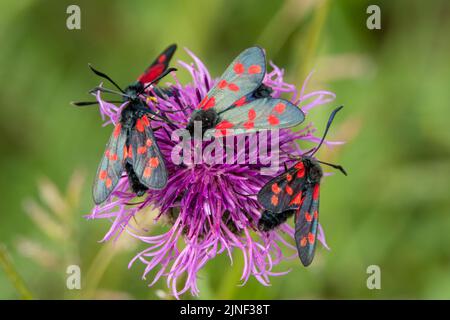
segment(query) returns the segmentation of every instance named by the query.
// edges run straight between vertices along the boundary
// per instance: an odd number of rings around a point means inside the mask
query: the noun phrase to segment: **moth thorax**
[[[129,98],[125,97],[125,100],[135,100],[140,99],[139,96],[140,93],[142,93],[144,88],[142,83],[138,81],[137,81],[132,84],[126,87],[125,90],[125,94],[131,98]]]
[[[308,169],[308,177],[311,183],[319,183],[323,174],[322,168],[318,162],[311,158],[308,158],[304,160],[305,165]]]
[[[263,84],[262,84],[254,91],[253,95],[255,99],[270,97],[273,91],[273,89]]]
[[[196,110],[192,113],[191,118],[187,127],[187,129],[190,133],[192,136],[194,133],[194,128],[195,130],[194,122],[199,121],[197,122],[201,122],[202,133],[202,137],[206,130],[207,130],[214,127],[218,122],[218,116],[217,112],[213,109],[204,110],[200,109],[201,110]]]
[[[121,114],[120,121],[124,128],[131,128],[134,126],[135,120],[135,113],[130,107],[130,105],[128,105],[122,110]]]
[[[135,101],[137,102],[132,102],[125,107],[122,111],[121,114],[120,121],[124,128],[133,128],[135,125],[137,119],[143,115],[143,113],[139,110],[138,110],[136,106],[139,102]]]

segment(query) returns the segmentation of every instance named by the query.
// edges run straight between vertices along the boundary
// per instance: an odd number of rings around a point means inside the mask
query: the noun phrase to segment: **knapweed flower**
[[[173,123],[167,123],[154,117],[152,125],[155,129],[155,137],[165,161],[169,177],[167,185],[163,190],[148,190],[143,202],[134,206],[128,205],[135,196],[130,193],[127,178],[123,177],[110,198],[104,204],[95,207],[89,218],[110,218],[113,224],[103,240],[117,239],[125,230],[149,246],[131,260],[129,267],[138,262],[145,264],[144,278],[152,271],[153,279],[150,286],[165,276],[169,289],[176,298],[190,289],[192,295],[198,295],[197,274],[205,264],[219,254],[226,253],[232,262],[232,252],[238,250],[243,254],[244,265],[241,279],[244,284],[252,275],[265,286],[269,284],[269,277],[286,273],[273,271],[274,266],[283,260],[282,246],[297,250],[286,237],[293,238],[293,228],[286,223],[267,233],[256,231],[262,209],[256,200],[256,194],[267,181],[284,170],[283,164],[292,165],[291,155],[301,155],[303,151],[298,144],[304,141],[316,143],[321,139],[314,135],[315,129],[311,123],[297,131],[283,129],[276,132],[264,131],[248,134],[246,139],[239,141],[237,137],[227,141],[224,154],[213,152],[200,154],[200,159],[183,153],[179,162],[174,161],[174,154],[180,155],[180,137],[177,132],[186,127],[192,113],[215,82],[202,62],[193,54],[187,50],[194,63],[178,62],[190,75],[193,81],[183,86],[173,74],[173,83],[169,83],[165,94],[159,94],[156,102],[149,98],[148,105],[152,110],[163,113]],[[265,75],[264,84],[272,89],[272,97],[285,97],[300,107],[306,115],[310,109],[329,102],[336,98],[334,94],[325,90],[305,93],[306,82],[300,90],[283,80],[284,71],[271,63],[272,70]],[[141,235],[128,223],[138,211],[149,207],[159,210],[157,220],[164,219],[170,226],[166,233],[156,235]],[[106,124],[118,122],[123,105],[118,107],[102,100],[101,95],[97,93],[101,114]],[[271,141],[268,152],[258,154],[257,160],[253,159],[254,152],[250,145],[252,141]],[[206,150],[219,140],[191,142],[189,146]],[[320,227],[319,238],[326,248],[323,231]],[[276,147],[271,143],[276,140]],[[329,145],[334,142],[325,142]]]

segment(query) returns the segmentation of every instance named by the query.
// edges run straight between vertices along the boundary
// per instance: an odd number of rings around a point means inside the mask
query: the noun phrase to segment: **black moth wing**
[[[120,179],[124,166],[124,149],[126,149],[127,133],[127,129],[123,128],[120,123],[116,125],[108,143],[104,154],[99,165],[93,186],[93,199],[96,204],[100,204],[106,200],[114,189]]]
[[[165,68],[167,68],[177,48],[177,45],[175,44],[171,44],[159,55],[147,69],[146,71],[159,64],[163,64]]]
[[[143,84],[150,83],[161,75],[168,67],[170,61],[177,48],[176,44],[172,44],[163,51],[155,60],[145,71],[137,80]]]
[[[317,239],[319,219],[319,193],[320,187],[319,183],[307,187],[303,194],[302,203],[295,215],[295,240],[298,251],[299,258],[304,266],[310,265],[314,258]]]
[[[257,198],[258,202],[262,205],[264,209],[276,213],[299,208],[301,203],[302,191],[306,182],[305,173],[305,168],[303,162],[300,160],[297,164],[292,167],[282,174],[269,181],[259,192]]]
[[[132,154],[127,156],[131,158],[134,171],[142,184],[151,189],[162,189],[166,186],[168,177],[164,162],[159,147],[157,145],[147,114],[136,120],[135,126],[131,130],[129,140],[132,150]]]

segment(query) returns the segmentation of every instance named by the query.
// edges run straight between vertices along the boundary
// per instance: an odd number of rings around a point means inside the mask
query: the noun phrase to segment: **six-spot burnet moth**
[[[330,166],[339,170],[346,175],[345,170],[340,166],[316,160],[312,157],[319,149],[324,141],[327,133],[336,113],[343,107],[341,106],[333,111],[330,116],[323,136],[318,146],[305,153],[301,156],[297,158],[298,162],[292,167],[288,169],[286,168],[284,173],[270,180],[260,191],[257,197],[258,201],[265,210],[262,215],[259,221],[258,226],[261,231],[268,231],[285,222],[290,216],[295,214],[295,240],[300,260],[304,266],[308,266],[312,261],[314,256],[319,223],[319,204],[320,182],[323,175],[322,169],[320,163]]]
[[[201,101],[191,116],[187,128],[192,136],[195,121],[201,121],[203,136],[207,137],[214,136],[218,137],[228,135],[231,129],[247,133],[263,129],[276,129],[292,127],[301,123],[305,117],[301,109],[286,100],[270,97],[271,89],[262,84],[266,71],[266,64],[264,51],[258,47],[252,47],[245,50],[238,56],[234,60],[219,79],[216,84]]]
[[[171,45],[165,50],[157,58],[137,80],[123,90],[109,77],[105,74],[96,70],[90,65],[91,70],[99,76],[108,80],[117,88],[119,92],[101,87],[94,88],[91,92],[101,91],[120,95],[127,104],[121,112],[120,120],[114,129],[98,168],[93,187],[93,199],[96,204],[100,204],[107,199],[117,184],[124,170],[126,171],[131,189],[139,196],[143,195],[147,189],[163,189],[167,183],[167,173],[163,159],[153,133],[150,121],[152,117],[157,117],[163,121],[170,122],[164,115],[152,111],[145,102],[147,94],[146,90],[172,71],[177,69],[167,67],[176,49],[176,45]],[[96,102],[73,102],[77,106],[83,106],[98,103]]]

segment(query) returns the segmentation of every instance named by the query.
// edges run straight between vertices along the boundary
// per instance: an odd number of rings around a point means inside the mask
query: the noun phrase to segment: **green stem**
[[[8,278],[23,300],[32,300],[32,295],[25,284],[22,278],[16,270],[12,262],[12,260],[4,244],[0,244],[0,265],[4,271]]]
[[[104,244],[95,257],[89,268],[87,272],[86,281],[86,288],[83,293],[82,298],[87,299],[92,299],[104,274],[113,258],[117,254],[117,249],[110,243]]]

